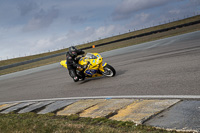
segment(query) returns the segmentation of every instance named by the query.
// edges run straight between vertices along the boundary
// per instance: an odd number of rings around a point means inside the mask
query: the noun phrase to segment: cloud
[[[94,41],[101,38],[101,39],[105,37],[110,37],[112,34],[119,33],[120,30],[121,32],[121,27],[112,25],[108,25],[110,26],[104,26],[97,28],[91,27],[87,27],[83,30],[79,31],[74,30],[68,31],[69,32],[65,35],[56,36],[52,36],[48,38],[39,39],[39,40],[33,42],[29,42],[33,45],[31,47],[33,52],[49,50],[51,51],[56,49],[54,48],[59,48],[68,47],[73,45],[77,45],[89,42]]]
[[[173,9],[168,12],[173,15],[174,14],[178,14],[182,11],[179,9]]]
[[[18,51],[21,55],[25,52],[31,53],[59,49],[57,48],[67,47],[93,41],[116,35],[128,32],[130,30],[136,29],[137,30],[146,27],[158,24],[162,22],[178,18],[184,18],[180,16],[190,16],[190,14],[194,15],[194,11],[199,12],[200,0],[173,0],[175,1],[167,0],[114,0],[112,3],[105,0],[99,1],[95,1],[87,0],[83,2],[80,0],[58,0],[60,1],[50,0],[47,2],[40,0],[22,0],[18,1],[14,0],[8,0],[6,1],[2,1],[0,5],[0,19],[1,17],[0,26],[0,47],[6,52],[0,52],[0,55],[10,55],[11,52],[18,55]],[[9,48],[9,52],[5,50]]]
[[[200,9],[200,1],[198,0],[184,0],[186,1],[177,0],[176,4],[175,4],[172,6],[167,6],[162,9],[164,10],[159,12],[162,12],[162,16],[161,17],[163,21],[171,19],[171,20],[178,19],[182,19],[186,17],[190,17],[191,16],[196,15],[196,14]]]
[[[53,5],[53,7],[46,11],[43,9],[42,9],[37,13],[35,15],[28,23],[28,24],[24,26],[23,31],[31,31],[38,30],[40,29],[49,27],[58,16],[59,14],[59,10],[55,7]]]
[[[141,13],[136,14],[130,22],[125,25],[126,28],[131,30],[136,29],[136,30],[144,28],[144,26],[145,26],[149,25],[153,23],[153,21],[158,21],[154,19],[152,19],[153,16],[152,15],[148,13],[143,12]]]
[[[146,10],[146,9],[158,7],[164,5],[169,2],[171,1],[167,0],[150,0],[152,1],[146,0],[123,0],[115,10],[112,15],[112,18],[114,21],[118,20],[129,19],[131,16],[132,15],[136,12]]]
[[[114,34],[118,33],[124,29],[120,26],[116,25],[109,25],[107,26],[102,26],[97,28],[91,27],[86,27],[84,30],[80,31],[69,31],[66,36],[66,40],[68,40],[65,42],[72,42],[72,44],[80,44],[93,41],[107,37],[109,37]]]
[[[88,19],[83,17],[77,16],[72,16],[70,19],[71,23],[74,24],[81,24],[83,23]]]
[[[37,3],[33,1],[23,1],[23,2],[18,4],[18,10],[20,11],[20,15],[23,16],[24,16],[36,9],[40,8],[39,7]]]

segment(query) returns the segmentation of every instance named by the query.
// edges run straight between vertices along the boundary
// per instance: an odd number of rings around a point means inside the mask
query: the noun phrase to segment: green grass
[[[82,118],[77,115],[65,116],[57,116],[52,113],[43,115],[39,115],[34,113],[30,113],[20,114],[11,113],[9,114],[0,114],[0,132],[3,133],[11,133],[9,132],[16,133],[65,133],[151,133],[174,133],[177,131],[168,131],[161,129],[157,129],[153,127],[149,126],[141,125],[137,125],[132,122],[126,122],[120,121],[110,120],[106,118],[94,118],[96,119],[88,118]]]
[[[98,53],[111,50],[114,49],[125,47],[142,43],[146,42],[160,39],[168,37],[182,34],[186,33],[200,30],[200,24],[195,24],[197,25],[193,25],[176,29],[150,35],[136,38],[119,42],[114,43],[91,49],[86,50],[86,52],[98,52]],[[78,48],[82,48],[103,43],[109,42],[120,39],[148,32],[178,25],[195,21],[200,20],[200,15],[197,16],[178,21],[153,27],[148,28],[141,30],[135,31],[128,33],[103,39],[82,45],[77,46]],[[43,60],[28,64],[2,70],[0,71],[0,75],[2,75],[14,72],[28,69],[53,63],[55,63],[65,59],[65,55],[60,55],[62,56],[59,56]],[[0,62],[0,66],[8,65],[11,64],[19,62],[37,58],[58,53],[65,52],[69,49],[63,49],[57,51],[36,55],[25,57],[23,57],[1,61]]]

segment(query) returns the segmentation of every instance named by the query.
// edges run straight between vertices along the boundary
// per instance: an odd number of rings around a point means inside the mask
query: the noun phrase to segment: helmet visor
[[[76,56],[77,54],[78,53],[74,51],[70,52],[72,53],[72,55]]]

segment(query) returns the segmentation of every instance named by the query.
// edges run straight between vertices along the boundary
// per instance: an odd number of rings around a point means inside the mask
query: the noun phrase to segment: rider
[[[78,62],[80,58],[76,57],[79,55],[81,55],[85,54],[85,52],[81,50],[76,48],[75,46],[71,46],[70,48],[69,46],[69,50],[66,55],[67,61],[67,67],[69,71],[69,75],[72,77],[75,82],[79,81],[79,79],[83,79],[85,78],[83,72],[78,73],[82,76],[81,77],[77,75],[76,70],[76,68],[81,68],[85,69],[86,66],[81,66],[83,65],[78,64]]]

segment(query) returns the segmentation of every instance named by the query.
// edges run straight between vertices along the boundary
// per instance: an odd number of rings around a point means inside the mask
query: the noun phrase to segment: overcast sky
[[[0,0],[0,60],[10,58],[45,52],[68,47],[72,45],[76,45],[111,36],[126,32],[140,29],[150,26],[169,21],[175,20],[196,14],[200,14],[200,0]]]

